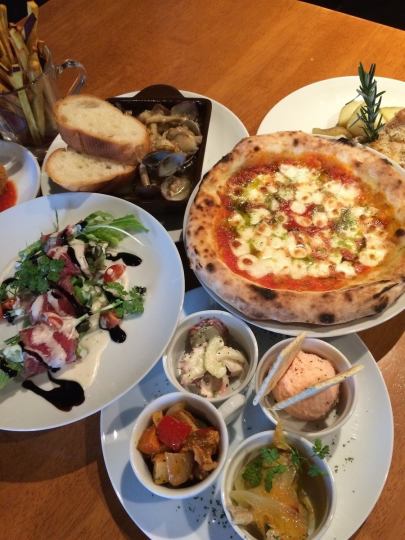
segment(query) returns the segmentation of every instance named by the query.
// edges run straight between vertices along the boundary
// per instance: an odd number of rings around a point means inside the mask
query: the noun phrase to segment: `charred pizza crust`
[[[190,210],[185,232],[186,247],[191,266],[201,281],[220,297],[244,314],[254,319],[319,324],[335,324],[379,313],[389,306],[405,291],[405,176],[387,160],[361,147],[353,146],[342,141],[328,140],[298,132],[281,132],[268,135],[254,136],[242,140],[230,153],[220,160],[203,179]],[[396,220],[401,224],[394,233],[396,246],[395,252],[364,277],[359,276],[348,280],[345,285],[337,289],[322,291],[303,291],[266,288],[232,271],[218,255],[215,225],[216,216],[222,205],[221,195],[226,192],[228,180],[239,171],[245,168],[265,165],[276,156],[288,154],[298,159],[309,152],[324,156],[333,156],[351,170],[353,174],[377,191],[382,192],[393,209]]]

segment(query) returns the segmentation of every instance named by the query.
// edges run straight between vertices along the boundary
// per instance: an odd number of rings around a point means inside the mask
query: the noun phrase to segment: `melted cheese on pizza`
[[[390,247],[387,219],[389,206],[358,179],[335,167],[326,168],[322,166],[314,167],[306,163],[282,162],[268,167],[246,170],[229,181],[225,204],[226,209],[225,226],[228,230],[227,240],[237,270],[256,280],[269,276],[283,279],[303,280],[313,278],[352,278],[382,263]]]

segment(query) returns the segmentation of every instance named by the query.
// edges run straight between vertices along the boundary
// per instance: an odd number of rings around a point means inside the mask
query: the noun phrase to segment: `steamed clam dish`
[[[138,118],[147,128],[151,141],[152,151],[143,158],[139,173],[139,182],[137,188],[138,195],[144,198],[153,198],[159,195],[170,201],[183,201],[187,199],[191,192],[192,183],[186,172],[199,148],[202,141],[202,136],[200,126],[198,122],[198,109],[196,103],[189,101],[183,101],[174,105],[170,109],[159,103],[155,104],[152,109],[148,109],[139,114]]]

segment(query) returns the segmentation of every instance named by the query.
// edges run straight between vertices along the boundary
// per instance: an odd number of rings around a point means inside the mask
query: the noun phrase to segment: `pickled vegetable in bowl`
[[[331,506],[328,501],[327,487],[323,478],[326,473],[324,466],[319,466],[319,458],[325,457],[330,448],[322,445],[321,441],[316,441],[312,449],[312,454],[295,445],[290,445],[278,424],[271,443],[257,446],[247,454],[236,470],[231,488],[228,493],[229,503],[225,505],[232,518],[231,522],[239,534],[241,530],[249,534],[242,536],[259,540],[272,540],[277,539],[300,540],[313,537]]]

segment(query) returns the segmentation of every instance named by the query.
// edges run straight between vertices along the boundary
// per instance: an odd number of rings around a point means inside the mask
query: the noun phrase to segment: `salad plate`
[[[129,442],[134,421],[145,405],[160,395],[173,391],[173,387],[165,377],[162,364],[158,363],[142,381],[121,398],[102,410],[100,422],[100,431],[103,454],[109,476],[118,498],[133,521],[153,540],[185,539],[192,540],[227,540],[237,537],[226,519],[220,500],[220,480],[197,497],[181,501],[165,499],[152,495],[136,479],[129,462]],[[383,378],[374,359],[362,341],[355,335],[334,338],[329,341],[351,360],[361,361],[364,366],[362,373],[358,375],[359,398],[353,415],[337,434],[323,439],[323,444],[329,444],[331,452],[328,462],[334,474],[337,493],[337,503],[335,515],[325,538],[346,540],[358,529],[370,513],[382,490],[390,467],[393,444],[393,419],[390,401]],[[244,439],[257,432],[271,429],[271,425],[259,408],[252,405],[252,384],[247,393],[247,403],[243,412],[229,427],[230,453]],[[219,308],[212,298],[200,287],[186,293],[182,317],[199,310]],[[281,336],[258,328],[254,328],[261,356],[272,344],[280,340]],[[377,448],[379,452],[370,452],[370,448]]]
[[[356,97],[360,79],[356,76],[345,76],[322,80],[305,86],[287,95],[268,111],[259,126],[257,134],[264,134],[278,131],[299,130],[311,133],[313,128],[328,128],[336,125],[341,108]],[[405,106],[405,82],[390,78],[376,77],[378,91],[386,91],[382,97],[382,106]]]
[[[201,94],[180,90],[184,97],[206,98],[211,100],[212,105],[212,109],[207,141],[205,151],[202,172],[202,176],[220,159],[234,147],[240,140],[248,135],[248,131],[241,121],[230,109],[218,102]],[[61,187],[56,185],[46,174],[44,166],[49,155],[55,150],[66,146],[59,134],[50,146],[46,154],[42,168],[41,175],[41,187],[43,195],[65,192]],[[167,222],[163,221],[162,222],[166,229],[170,231],[172,238],[176,241],[179,239],[181,232],[177,224],[177,220],[172,220],[168,217]],[[118,97],[134,97],[138,92],[129,92]]]
[[[47,429],[68,424],[92,414],[122,395],[138,382],[160,358],[176,327],[184,296],[184,275],[180,257],[174,243],[160,223],[144,210],[126,201],[108,195],[85,193],[68,193],[38,198],[0,213],[0,226],[5,233],[0,241],[2,257],[2,281],[10,275],[19,251],[39,239],[42,233],[54,232],[56,220],[60,230],[64,227],[75,224],[94,212],[103,210],[118,218],[132,213],[147,228],[146,232],[137,233],[119,243],[119,249],[138,256],[143,260],[139,266],[127,268],[129,287],[139,286],[146,287],[144,310],[142,314],[127,318],[122,322],[122,327],[127,336],[123,343],[116,343],[108,338],[102,355],[95,355],[69,365],[61,371],[61,378],[79,382],[84,389],[85,401],[67,412],[60,410],[41,397],[21,386],[21,381],[13,380],[0,392],[0,429],[22,431]],[[0,342],[16,334],[17,327],[4,321],[0,326]],[[47,381],[45,373],[34,376],[35,384],[45,389],[52,385]]]

